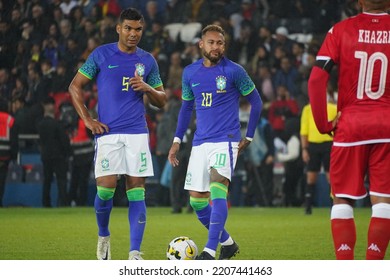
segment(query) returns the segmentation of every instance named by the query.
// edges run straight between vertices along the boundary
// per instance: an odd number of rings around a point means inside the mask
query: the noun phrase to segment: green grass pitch
[[[314,208],[313,215],[308,216],[303,214],[303,208],[234,208],[229,208],[229,214],[226,228],[240,246],[240,252],[235,259],[244,260],[334,260],[334,255],[330,229],[329,208]],[[94,260],[96,252],[97,230],[95,219],[94,209],[90,207],[84,208],[4,208],[0,209],[0,220],[1,224],[0,237],[0,259],[7,260]],[[141,249],[144,253],[145,260],[164,260],[167,246],[174,237],[183,235],[191,237],[202,251],[207,237],[207,232],[198,221],[195,214],[171,214],[171,208],[147,207],[147,221],[143,244]],[[110,223],[112,260],[127,260],[129,245],[129,227],[127,219],[127,207],[113,207]],[[371,212],[371,208],[355,208],[355,219],[357,230],[357,242],[355,250],[355,259],[364,259],[365,253],[367,229]],[[389,259],[388,253],[385,259]]]

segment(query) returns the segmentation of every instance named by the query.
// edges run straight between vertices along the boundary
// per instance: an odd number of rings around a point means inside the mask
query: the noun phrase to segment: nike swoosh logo
[[[108,69],[111,69],[119,67],[119,65],[108,65]]]
[[[201,84],[199,83],[192,83],[193,84],[190,86],[195,87]]]
[[[137,171],[141,173],[146,171],[148,169],[146,168],[141,168]]]

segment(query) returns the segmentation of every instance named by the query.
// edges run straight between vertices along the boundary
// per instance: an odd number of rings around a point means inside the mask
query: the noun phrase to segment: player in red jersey
[[[317,55],[316,64],[311,73],[309,81],[309,96],[316,124],[321,133],[334,133],[334,141],[331,154],[330,172],[331,190],[333,198],[333,204],[331,212],[331,225],[336,259],[353,259],[356,240],[356,232],[353,207],[356,200],[364,198],[368,193],[363,183],[366,175],[369,179],[369,193],[372,205],[372,214],[368,232],[368,242],[366,254],[366,259],[384,259],[390,236],[390,63],[390,17],[387,12],[390,8],[390,0],[358,0],[363,10],[360,14],[335,24],[329,31]],[[335,120],[328,120],[326,108],[326,87],[329,77],[329,72],[334,64],[338,65],[338,114]]]

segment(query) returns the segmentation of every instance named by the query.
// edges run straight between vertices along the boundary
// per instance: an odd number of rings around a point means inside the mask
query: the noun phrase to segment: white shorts
[[[135,177],[144,177],[153,176],[154,174],[151,154],[149,146],[149,134],[114,134],[112,135],[108,135],[97,138],[96,144],[95,163],[95,178],[104,176],[124,174]]]
[[[226,178],[230,181],[237,161],[238,147],[239,142],[220,142],[218,143],[205,143],[198,146],[194,146],[192,149],[189,161],[185,183],[184,189],[200,192],[206,192],[210,191],[209,184],[210,186],[210,169],[213,168],[222,176]]]

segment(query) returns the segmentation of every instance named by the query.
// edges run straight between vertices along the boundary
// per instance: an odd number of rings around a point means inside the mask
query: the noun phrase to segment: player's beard
[[[207,58],[211,62],[215,64],[219,62],[223,56],[224,55],[223,52],[218,52],[218,55],[215,56],[211,55],[211,50],[208,54],[205,50],[202,50],[203,54],[203,56]]]

